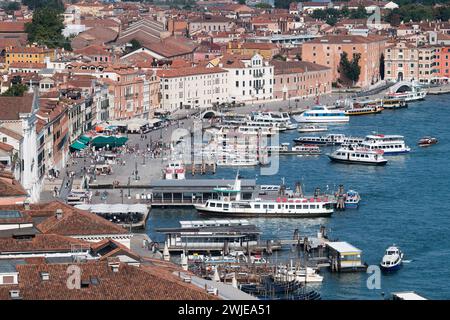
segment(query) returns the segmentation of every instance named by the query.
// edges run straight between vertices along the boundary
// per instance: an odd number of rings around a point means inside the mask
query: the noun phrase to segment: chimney
[[[119,272],[120,262],[121,261],[117,258],[109,258],[108,261],[108,265],[114,273],[115,272]]]
[[[49,281],[49,273],[47,272],[40,272],[40,276],[42,281]]]
[[[23,204],[24,206],[24,210],[30,210],[30,201],[28,197],[27,200],[26,198]]]
[[[20,290],[10,290],[9,293],[10,298],[14,300],[22,299],[22,297],[20,295]]]
[[[57,209],[56,212],[55,216],[57,220],[59,220],[63,217],[63,213],[62,209]]]

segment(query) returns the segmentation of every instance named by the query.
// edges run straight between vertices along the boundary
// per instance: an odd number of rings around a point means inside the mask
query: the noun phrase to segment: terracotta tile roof
[[[359,44],[364,44],[381,41],[385,40],[385,37],[380,36],[376,35],[370,35],[366,37],[362,36],[352,35],[329,35],[314,39],[305,43],[304,45],[317,44],[340,44],[344,43]]]
[[[46,68],[46,64],[42,63],[36,63],[18,62],[14,62],[9,65],[10,68],[14,68],[33,69],[42,69]]]
[[[213,67],[215,68],[197,67],[194,67],[190,68],[171,69],[165,70],[159,70],[157,71],[157,75],[162,78],[168,78],[183,77],[190,76],[207,74],[211,74],[227,72],[227,71],[221,68]]]
[[[14,147],[6,143],[0,142],[0,150],[6,151],[7,152],[11,152],[14,148]],[[1,196],[1,192],[0,194]]]
[[[1,21],[3,22],[0,22],[0,33],[24,33],[25,31],[25,21],[5,22]]]
[[[46,53],[50,52],[52,50],[40,47],[15,47],[8,50],[7,49],[7,53],[29,53],[33,54]]]
[[[67,289],[67,270],[70,264],[21,264],[16,267],[19,273],[19,285],[11,286],[0,286],[0,299],[9,299],[9,290],[18,289],[22,298],[26,300],[153,300],[211,300],[217,298],[207,294],[200,288],[182,281],[165,268],[156,266],[137,267],[124,264],[120,264],[117,272],[113,271],[106,261],[96,261],[76,264],[81,270],[82,287],[78,289]],[[49,280],[45,281],[41,279],[41,272],[48,272]]]
[[[320,71],[331,70],[331,68],[317,64],[309,62],[303,61],[286,61],[272,60],[271,63],[274,67],[274,74],[281,74],[302,73],[307,72]]]
[[[80,54],[93,55],[103,55],[108,54],[108,52],[107,47],[99,45],[91,45],[86,47],[74,50],[74,53]]]
[[[23,136],[16,132],[5,127],[0,127],[0,133],[2,133],[16,140],[21,141],[19,140],[23,139]]]
[[[19,120],[19,113],[30,113],[32,110],[33,94],[29,93],[25,93],[23,97],[18,97],[0,96],[0,120]]]
[[[12,252],[24,252],[28,253],[49,252],[70,252],[73,247],[76,246],[86,248],[90,248],[90,243],[81,240],[54,234],[37,234],[28,239],[18,239],[10,237],[6,238],[0,237],[0,253],[5,254]]]
[[[69,236],[80,235],[97,235],[120,234],[124,234],[128,233],[125,229],[105,219],[87,211],[80,210],[59,201],[54,201],[46,204],[44,210],[54,212],[48,218],[36,226],[37,229],[43,233],[49,233]],[[57,209],[62,209],[63,213],[62,217],[58,219],[55,213]]]

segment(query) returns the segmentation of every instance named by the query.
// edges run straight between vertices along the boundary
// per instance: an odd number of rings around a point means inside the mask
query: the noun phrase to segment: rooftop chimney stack
[[[57,220],[59,220],[63,217],[63,213],[62,209],[57,209],[56,211],[56,215],[55,215]]]
[[[24,206],[25,211],[26,210],[30,210],[30,200],[28,197],[27,200],[26,198],[23,204]]]

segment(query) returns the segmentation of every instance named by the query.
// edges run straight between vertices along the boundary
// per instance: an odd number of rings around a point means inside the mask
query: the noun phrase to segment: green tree
[[[50,48],[64,48],[71,51],[70,41],[62,35],[61,31],[64,27],[63,22],[63,18],[58,9],[46,7],[34,10],[32,22],[26,24],[26,31],[28,35],[28,41],[31,43],[37,43],[40,45],[44,45]]]
[[[367,17],[368,15],[366,10],[364,6],[360,4],[356,10],[350,10],[349,18],[356,19],[363,19]]]
[[[0,4],[0,8],[1,7],[7,12],[5,13],[12,14],[14,11],[19,10],[20,10],[20,3],[16,2],[7,2]]]
[[[275,60],[282,61],[286,61],[287,59],[286,57],[280,54],[277,54],[273,56],[274,61]]]
[[[130,43],[132,46],[130,50],[130,51],[134,51],[142,47],[141,43],[136,39],[133,38],[130,42]]]
[[[291,0],[275,0],[274,3],[275,8],[289,9],[290,3],[293,1]]]
[[[2,96],[23,96],[23,94],[27,91],[28,87],[27,85],[21,84],[13,84],[9,89],[2,94]]]
[[[273,7],[270,4],[266,3],[259,3],[254,6],[257,8],[264,9],[268,9]]]
[[[245,5],[246,4],[246,0],[239,0],[238,3],[242,5]]]
[[[26,5],[29,9],[33,10],[47,7],[52,8],[59,11],[60,13],[64,12],[64,5],[62,0],[22,0],[22,4]]]
[[[350,61],[348,58],[348,54],[344,51],[341,55],[339,67],[339,72],[341,76],[341,82],[348,83],[350,82],[353,86],[359,79],[360,73],[362,68],[359,66],[359,62],[361,55],[358,53],[353,54],[353,59]]]
[[[380,73],[380,79],[383,80],[384,80],[385,67],[384,54],[382,53],[380,57],[380,65],[379,69]]]

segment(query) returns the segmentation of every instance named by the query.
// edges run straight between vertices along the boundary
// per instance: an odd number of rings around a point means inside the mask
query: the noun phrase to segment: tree
[[[380,57],[380,65],[379,69],[380,73],[380,79],[383,80],[384,80],[385,67],[384,54],[382,53]]]
[[[287,59],[286,57],[280,54],[277,54],[273,56],[273,60],[284,61],[288,60]]]
[[[134,51],[142,47],[141,43],[137,40],[133,38],[130,42],[132,46],[130,51]]]
[[[29,9],[33,10],[47,7],[52,8],[59,11],[60,13],[64,12],[64,5],[62,1],[60,0],[22,0],[22,4],[26,5]]]
[[[353,58],[352,61],[349,61],[347,52],[344,51],[341,55],[341,57],[339,67],[339,72],[341,76],[341,82],[349,82],[353,85],[357,82],[358,82],[361,70],[361,67],[359,66],[359,62],[361,55],[358,53],[353,54]]]
[[[2,96],[23,96],[23,95],[27,90],[28,89],[27,85],[21,84],[13,84],[9,89],[2,94]]]
[[[290,3],[293,1],[291,0],[275,0],[274,3],[275,8],[288,9],[289,9]]]
[[[367,17],[368,15],[366,10],[364,6],[360,4],[356,10],[351,10],[350,13],[349,17],[353,19],[363,19]]]
[[[31,43],[37,43],[40,45],[44,45],[50,48],[64,48],[71,51],[70,41],[62,35],[61,31],[64,28],[63,19],[58,9],[43,7],[45,8],[36,9],[33,15],[32,23],[26,23],[26,31],[28,35],[28,41]]]
[[[0,5],[6,12],[6,13],[11,14],[15,11],[18,10],[20,10],[20,4],[17,2],[6,2]]]
[[[259,3],[255,5],[256,8],[263,9],[271,9],[272,7],[273,6],[267,3]]]
[[[239,0],[238,3],[242,5],[245,5],[246,4],[246,0]]]

